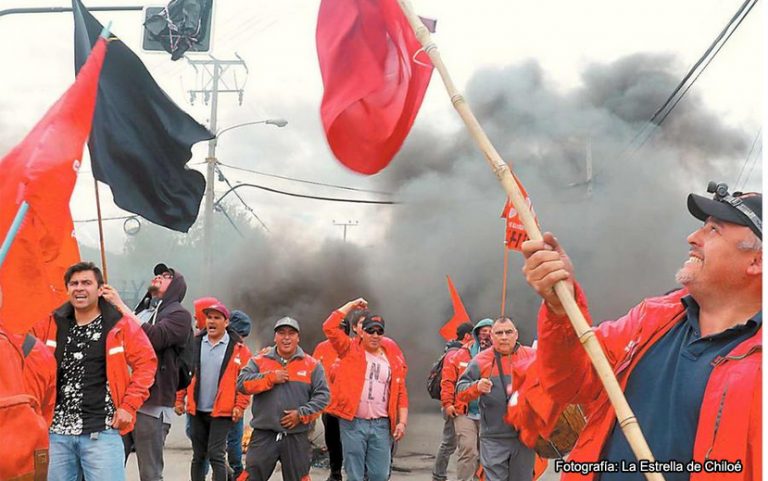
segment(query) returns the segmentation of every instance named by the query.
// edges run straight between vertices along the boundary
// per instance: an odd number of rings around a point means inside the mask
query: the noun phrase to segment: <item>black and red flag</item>
[[[90,138],[88,143],[94,176],[111,187],[115,204],[152,222],[180,232],[187,232],[196,219],[205,188],[205,179],[201,173],[187,168],[186,164],[191,159],[191,145],[201,141],[211,139],[215,136],[176,105],[157,84],[139,58],[120,40],[113,36],[102,70]],[[72,0],[75,23],[75,68],[79,71],[103,27],[83,6],[79,0]]]

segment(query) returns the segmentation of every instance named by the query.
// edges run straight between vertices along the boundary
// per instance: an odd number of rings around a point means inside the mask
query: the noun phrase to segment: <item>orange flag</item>
[[[453,316],[439,331],[440,335],[447,341],[452,340],[456,338],[456,331],[459,325],[466,322],[470,322],[470,318],[462,302],[450,277],[451,276],[446,276],[454,312]]]
[[[80,257],[69,206],[85,144],[90,131],[100,73],[106,49],[106,41],[102,38],[95,46],[87,62],[81,70],[75,82],[38,123],[22,142],[0,161],[0,239],[5,237],[22,202],[29,203],[29,210],[0,270],[0,285],[3,295],[0,316],[8,330],[18,333],[26,332],[34,323],[46,318],[66,297],[63,275],[68,266],[79,261]]]
[[[506,223],[505,244],[508,249],[513,249],[518,251],[522,250],[521,246],[528,238],[523,225],[519,214],[512,204],[508,197],[500,218],[506,219]],[[526,202],[533,213],[532,203],[525,189],[517,177],[513,175],[516,182]],[[537,225],[538,220],[533,212]]]

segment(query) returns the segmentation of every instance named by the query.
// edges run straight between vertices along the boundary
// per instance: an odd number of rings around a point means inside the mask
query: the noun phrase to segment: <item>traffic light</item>
[[[213,0],[171,0],[166,7],[145,7],[142,48],[146,51],[165,51],[171,54],[171,60],[179,60],[187,51],[194,52],[208,52],[211,48],[213,4]]]

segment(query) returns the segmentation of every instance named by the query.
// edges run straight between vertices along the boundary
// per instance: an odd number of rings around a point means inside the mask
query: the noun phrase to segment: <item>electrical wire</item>
[[[236,196],[241,202],[246,209],[252,214],[265,230],[265,231],[270,232],[268,227],[266,225],[255,212],[246,202],[239,194],[238,192],[233,192]],[[230,191],[234,191],[234,187],[216,164],[214,166],[216,171],[230,188]],[[218,201],[214,205],[220,205]]]
[[[745,168],[754,150],[756,144],[761,135],[762,128],[760,128],[757,133],[752,143],[749,151],[740,170],[736,180],[733,182],[734,187],[738,187],[740,181]]]
[[[216,162],[221,166],[236,170],[260,175],[270,177],[291,181],[308,184],[328,187],[351,191],[373,193],[383,195],[393,195],[393,193],[389,192],[366,189],[357,188],[334,184],[330,184],[285,176],[263,172],[245,168],[225,164],[221,162]]]
[[[402,203],[398,201],[380,201],[360,199],[336,198],[301,194],[284,191],[257,184],[247,183],[240,183],[223,194],[216,202],[220,202],[229,192],[241,187],[253,187],[270,192],[294,197],[335,202],[358,203],[365,204],[388,205],[396,205]]]

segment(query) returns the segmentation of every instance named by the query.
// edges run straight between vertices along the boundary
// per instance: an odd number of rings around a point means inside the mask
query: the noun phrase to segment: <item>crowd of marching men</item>
[[[390,475],[394,446],[406,433],[408,422],[407,363],[398,343],[385,335],[385,319],[370,312],[364,298],[348,302],[332,312],[322,326],[327,339],[317,345],[311,356],[299,346],[301,323],[285,316],[274,324],[274,344],[254,354],[243,340],[250,334],[251,320],[243,311],[231,310],[213,296],[196,300],[194,316],[181,305],[187,287],[182,273],[161,263],[154,267],[150,288],[136,308],[129,308],[92,262],[82,262],[69,267],[64,278],[69,300],[25,336],[2,333],[7,346],[21,351],[24,392],[30,395],[28,407],[37,415],[34,423],[30,411],[17,410],[15,415],[43,432],[18,445],[19,457],[0,470],[0,479],[14,479],[19,473],[36,472],[39,480],[124,479],[127,456],[135,452],[141,481],[162,480],[164,443],[174,415],[187,414],[186,435],[192,440],[191,480],[204,480],[210,471],[214,481],[234,479],[267,480],[280,460],[284,481],[308,479],[312,454],[309,433],[321,416],[330,463],[330,481],[351,480],[385,481]],[[460,326],[457,339],[445,347],[449,355],[441,365],[442,400],[446,429],[456,424],[455,432],[444,432],[443,443],[459,442],[459,479],[473,479],[478,473],[480,428],[496,435],[499,460],[511,448],[525,452],[505,468],[528,473],[520,479],[531,479],[533,452],[513,439],[515,430],[502,421],[508,398],[485,396],[503,378],[493,381],[481,374],[496,358],[481,355],[494,341],[505,360],[498,368],[512,375],[511,353],[530,353],[518,345],[516,329],[510,319],[486,320]],[[436,481],[446,480],[447,456],[439,454],[433,475]],[[478,408],[486,409],[494,422],[481,425]],[[243,417],[250,404],[252,414],[249,428],[244,430]],[[41,453],[30,464],[24,460],[24,451]],[[480,363],[474,371],[466,368],[475,356]],[[487,459],[486,471],[499,464]],[[243,433],[247,450],[243,464]],[[13,366],[3,364],[4,373]]]
[[[186,413],[193,454],[189,475],[193,481],[204,480],[209,469],[215,480],[267,480],[280,460],[284,481],[308,481],[312,451],[308,433],[322,415],[331,463],[330,481],[352,481],[384,481],[389,478],[394,444],[405,435],[408,423],[407,363],[396,342],[385,336],[385,319],[369,311],[362,297],[333,310],[322,326],[327,339],[309,356],[299,345],[301,324],[288,316],[274,324],[274,345],[253,354],[244,343],[246,317],[212,298],[200,305],[198,332],[194,332],[192,316],[181,304],[187,290],[183,274],[161,263],[154,267],[150,289],[135,309],[129,309],[93,263],[81,262],[67,268],[64,279],[69,300],[25,335],[10,334],[0,322],[0,462],[0,480],[125,480],[125,460],[135,452],[141,481],[163,480],[163,449],[173,416]],[[729,193],[721,183],[712,199],[690,194],[687,209],[704,224],[688,236],[689,256],[675,276],[682,288],[646,300],[616,321],[601,323],[594,331],[650,445],[668,481],[761,480],[762,195],[755,193]],[[586,423],[567,464],[559,463],[564,479],[641,480],[647,473],[639,466],[599,378],[569,324],[565,308],[553,287],[563,281],[584,317],[590,319],[585,294],[574,278],[569,258],[552,233],[523,244],[525,279],[544,300],[538,315],[539,350],[520,345],[515,324],[506,317],[461,326],[430,376],[429,393],[441,401],[445,424],[432,475],[434,481],[445,481],[448,455],[458,449],[457,476],[462,481],[479,476],[491,481],[530,481],[535,474],[534,450],[576,402],[585,406]],[[238,445],[244,413],[250,402],[252,417],[244,468],[239,451],[227,457],[228,436]],[[566,453],[548,438],[558,457]]]

